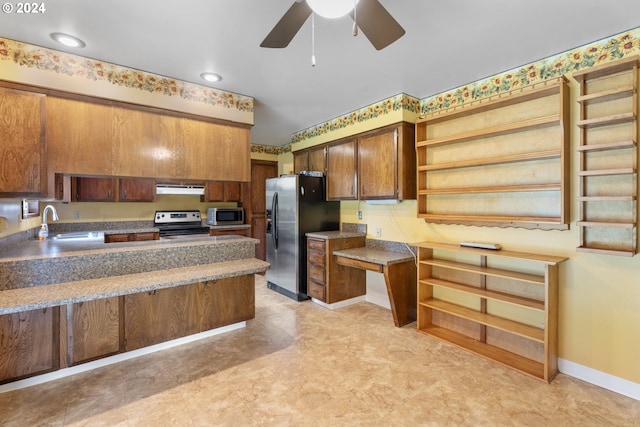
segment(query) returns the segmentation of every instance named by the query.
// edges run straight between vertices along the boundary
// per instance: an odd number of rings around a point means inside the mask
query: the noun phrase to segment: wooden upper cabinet
[[[327,190],[327,200],[353,200],[358,198],[357,189],[357,141],[355,138],[327,146],[327,170],[326,174]]]
[[[294,173],[298,173],[302,171],[320,171],[326,174],[326,148],[324,145],[319,148],[310,149],[294,153]]]
[[[72,201],[85,202],[112,202],[116,201],[117,189],[117,180],[113,178],[102,178],[78,177],[72,180]]]
[[[300,152],[294,153],[294,173],[297,174],[301,172],[302,171],[308,170],[308,157],[309,159],[308,151],[304,151]]]
[[[206,183],[205,200],[207,202],[242,202],[241,182],[211,181]]]
[[[119,201],[126,202],[151,202],[155,201],[156,187],[156,181],[153,179],[144,179],[125,178],[120,179],[119,192]]]
[[[403,124],[398,126],[363,135],[358,141],[358,170],[359,198],[363,200],[372,199],[414,199],[416,192],[415,179],[416,175],[413,124]]]
[[[54,174],[59,173],[73,175],[90,175],[105,176],[112,175],[112,132],[114,126],[115,107],[111,106],[49,96],[47,100],[47,156],[49,176],[49,188],[55,189],[54,180]]]
[[[0,195],[17,195],[21,194],[37,196],[44,195],[46,191],[45,133],[45,95],[10,89],[0,87],[0,162],[2,166],[0,170]]]

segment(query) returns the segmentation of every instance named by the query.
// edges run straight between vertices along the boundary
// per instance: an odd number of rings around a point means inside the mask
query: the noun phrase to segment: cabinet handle
[[[124,190],[124,197],[126,200],[127,196],[127,192],[128,191]]]

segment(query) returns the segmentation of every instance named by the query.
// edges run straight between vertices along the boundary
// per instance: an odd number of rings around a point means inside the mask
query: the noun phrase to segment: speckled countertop
[[[73,303],[97,299],[143,292],[195,283],[264,272],[269,268],[269,263],[254,258],[244,259],[164,270],[122,275],[41,286],[0,291],[0,315]]]
[[[336,230],[337,231],[326,231],[312,232],[306,233],[306,236],[309,237],[323,239],[327,240],[334,239],[356,237],[366,237],[366,233],[356,232],[348,232]]]
[[[409,252],[392,251],[368,247],[361,247],[359,248],[347,249],[334,251],[332,255],[359,260],[382,265],[386,265],[405,262],[414,260],[413,255]]]

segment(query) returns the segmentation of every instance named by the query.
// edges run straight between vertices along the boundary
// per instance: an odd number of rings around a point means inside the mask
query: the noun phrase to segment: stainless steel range
[[[209,235],[210,227],[203,226],[200,210],[184,210],[182,211],[156,211],[154,218],[154,227],[158,228],[160,237],[167,239],[173,239],[204,236]]]

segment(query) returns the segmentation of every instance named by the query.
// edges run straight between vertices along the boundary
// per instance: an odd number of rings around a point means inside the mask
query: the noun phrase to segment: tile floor
[[[390,311],[366,302],[332,311],[309,302],[297,303],[266,288],[264,277],[257,276],[256,319],[248,322],[246,328],[63,379],[0,395],[0,425],[5,426],[417,426],[640,426],[640,402],[561,374],[549,385],[416,332],[414,323],[399,329],[394,327]]]

